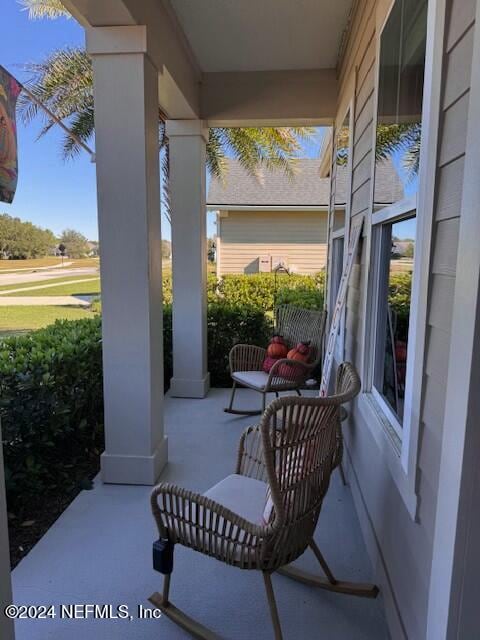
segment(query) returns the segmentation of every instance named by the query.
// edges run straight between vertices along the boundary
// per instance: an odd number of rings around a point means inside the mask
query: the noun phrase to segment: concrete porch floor
[[[156,532],[149,505],[150,487],[106,485],[96,482],[95,489],[81,493],[13,573],[14,603],[21,604],[127,604],[134,620],[68,620],[64,619],[20,620],[16,623],[16,640],[178,640],[190,637],[167,619],[137,620],[138,604],[150,607],[147,598],[162,586],[162,577],[151,568],[151,548]],[[242,571],[178,546],[175,551],[175,563],[170,597],[176,605],[223,637],[238,640],[272,640],[273,634],[262,578],[259,572]],[[161,478],[202,492],[234,470],[238,440],[243,428],[256,419],[230,416],[222,412],[228,398],[228,390],[213,389],[205,400],[166,399],[166,428],[169,440],[169,464]],[[381,597],[371,600],[330,593],[296,583],[283,576],[275,575],[273,581],[285,640],[385,640],[389,637]],[[316,540],[334,572],[340,579],[371,581],[372,573],[349,488],[343,487],[336,471],[321,514]],[[260,406],[260,395],[242,389],[238,395],[240,404]],[[298,563],[307,568],[318,570],[307,551]]]

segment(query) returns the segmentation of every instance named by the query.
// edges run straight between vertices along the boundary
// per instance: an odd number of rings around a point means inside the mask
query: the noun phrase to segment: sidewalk
[[[6,296],[0,296],[0,306],[66,306],[89,307],[91,303],[76,297],[70,296],[24,296],[20,297]]]

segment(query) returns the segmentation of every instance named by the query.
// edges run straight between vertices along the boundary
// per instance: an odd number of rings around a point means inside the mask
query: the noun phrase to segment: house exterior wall
[[[243,210],[221,212],[218,217],[217,270],[218,276],[235,273],[257,273],[259,269],[258,258],[264,256],[280,257],[287,261],[288,267],[301,274],[314,274],[325,267],[327,250],[327,211],[261,211]]]
[[[442,96],[433,221],[425,351],[418,457],[417,485],[418,507],[416,520],[412,519],[359,403],[354,404],[349,422],[344,429],[352,488],[367,543],[384,597],[393,637],[421,640],[426,634],[429,589],[446,389],[460,213],[461,208],[471,66],[476,0],[447,0],[443,62]],[[376,55],[378,30],[392,3],[384,0],[368,0],[355,16],[345,57],[340,70],[340,90],[337,126],[344,114],[344,107],[354,95],[354,112],[351,209],[351,219],[371,215],[375,109]],[[369,238],[364,236],[352,275],[347,298],[345,356],[362,371],[364,359],[364,324],[363,311],[366,307]]]

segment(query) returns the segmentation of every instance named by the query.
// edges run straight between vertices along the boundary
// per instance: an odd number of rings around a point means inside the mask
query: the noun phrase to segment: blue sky
[[[36,141],[42,120],[38,119],[27,127],[18,121],[19,171],[18,186],[13,204],[0,203],[0,211],[51,229],[57,234],[67,227],[74,227],[92,239],[98,238],[95,179],[95,167],[84,152],[73,161],[64,162],[61,157],[60,148],[61,133],[58,127],[41,140]],[[2,0],[2,36],[0,40],[0,63],[21,81],[27,78],[21,67],[24,63],[40,61],[53,50],[67,46],[78,46],[84,43],[83,29],[72,19],[30,21],[26,13],[15,0]]]
[[[90,239],[98,239],[95,170],[95,165],[91,163],[87,154],[83,152],[74,160],[64,161],[61,156],[62,131],[56,126],[42,139],[36,140],[42,124],[40,118],[27,126],[18,121],[19,172],[17,192],[12,204],[0,203],[0,213],[6,213],[51,229],[58,234],[67,227],[72,227],[80,231]],[[41,61],[53,50],[66,47],[84,46],[84,31],[73,19],[43,20],[31,21],[16,0],[2,0],[2,37],[0,41],[0,64],[23,82],[28,76],[22,69],[22,64]],[[316,139],[305,145],[300,155],[307,157],[317,157],[324,129],[319,129]],[[167,221],[162,219],[162,236],[170,239],[170,229]],[[208,235],[215,233],[214,217],[211,213],[208,217]]]

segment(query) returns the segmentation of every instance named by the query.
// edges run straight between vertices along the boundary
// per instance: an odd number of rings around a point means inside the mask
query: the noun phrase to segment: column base
[[[101,474],[103,483],[139,485],[154,485],[157,481],[168,460],[168,440],[165,436],[154,453],[150,456],[121,455],[111,454],[104,452],[101,456]]]
[[[207,394],[210,388],[210,375],[208,372],[203,379],[188,379],[172,377],[170,383],[170,388],[169,393],[171,397],[190,398],[204,398]]]

